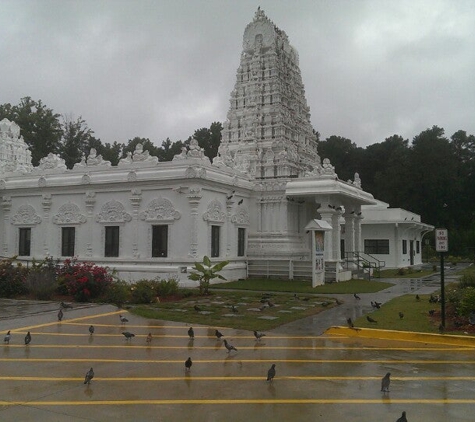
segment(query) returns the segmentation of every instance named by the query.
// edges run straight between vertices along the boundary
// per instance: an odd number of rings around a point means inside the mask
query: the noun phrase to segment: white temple
[[[20,135],[19,126],[5,119],[0,122],[0,222],[1,256],[17,256],[23,260],[74,256],[116,269],[122,278],[131,279],[176,276],[185,284],[188,269],[206,254],[214,261],[230,260],[223,273],[229,280],[252,276],[309,277],[311,273],[311,237],[305,228],[309,221],[316,219],[325,220],[332,228],[325,238],[324,256],[327,280],[337,281],[350,279],[360,258],[371,260],[365,249],[378,252],[376,261],[387,256],[388,267],[421,264],[421,248],[411,248],[411,260],[405,263],[403,253],[396,253],[399,241],[421,242],[422,233],[432,228],[413,218],[410,231],[401,231],[396,240],[394,228],[398,221],[385,219],[385,208],[363,189],[358,173],[352,181],[341,181],[328,159],[321,160],[317,153],[317,141],[310,122],[310,114],[300,73],[297,51],[289,44],[287,35],[258,9],[253,20],[245,29],[242,52],[218,156],[211,163],[195,140],[170,162],[159,162],[139,145],[134,152],[113,166],[93,150],[69,171],[59,156],[51,154],[41,160],[38,167],[32,168],[30,152]],[[364,233],[364,208],[379,205],[378,227],[388,226],[382,233],[372,226],[368,239]],[[390,237],[392,247],[385,246]]]

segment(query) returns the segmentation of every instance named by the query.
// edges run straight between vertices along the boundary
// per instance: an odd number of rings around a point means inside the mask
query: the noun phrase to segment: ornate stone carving
[[[52,153],[49,153],[46,157],[42,158],[39,163],[39,168],[42,170],[51,170],[55,169],[62,170],[66,170],[67,168],[66,163],[65,165],[65,160],[61,158],[57,155]]]
[[[15,215],[12,216],[11,220],[12,224],[17,225],[33,225],[40,224],[42,220],[40,216],[36,214],[36,211],[34,207],[30,205],[21,205],[18,209]]]
[[[201,167],[193,167],[191,166],[187,168],[185,172],[185,177],[190,178],[206,178],[206,169],[205,169]]]
[[[137,180],[137,175],[135,171],[130,171],[127,176],[127,181],[130,182],[136,182]]]
[[[20,127],[14,122],[12,122],[5,118],[0,123],[0,173],[13,172],[29,173],[33,168],[31,161],[31,153],[22,136],[20,136]]]
[[[6,182],[4,180],[0,180],[0,190],[2,190],[6,189]]]
[[[87,158],[86,163],[87,167],[96,167],[101,166],[110,167],[112,162],[108,161],[107,161],[102,158],[102,155],[98,154],[95,148],[91,148],[89,156]]]
[[[96,217],[96,222],[101,223],[122,223],[129,222],[133,219],[131,215],[125,211],[123,204],[116,200],[112,200],[103,205],[100,213]]]
[[[85,215],[81,214],[79,206],[70,202],[65,204],[60,207],[57,214],[53,216],[52,220],[54,224],[61,225],[78,224],[82,224],[86,223],[87,219]]]
[[[12,201],[10,196],[3,196],[2,199],[2,207],[5,212],[9,212],[11,208],[12,204]]]
[[[328,158],[323,159],[322,172],[323,175],[336,176],[335,169]]]
[[[141,143],[137,143],[134,153],[128,152],[126,157],[120,160],[118,165],[119,167],[124,166],[128,166],[134,164],[158,164],[158,157],[151,156],[148,150],[143,151],[143,146]]]
[[[177,220],[181,218],[181,214],[174,207],[170,200],[160,197],[155,199],[149,203],[146,210],[140,213],[140,219],[144,221],[151,222],[160,222]]]
[[[217,222],[222,223],[224,222],[226,218],[226,214],[223,210],[223,206],[222,205],[219,201],[215,199],[209,203],[207,210],[203,215],[203,220],[210,222]]]
[[[235,214],[231,216],[231,222],[232,222],[238,225],[249,225],[250,223],[250,218],[249,213],[246,207],[242,206],[239,206]]]
[[[142,198],[142,193],[141,189],[135,188],[133,190],[132,188],[130,200],[131,204],[135,211],[137,211],[140,205]]]
[[[91,183],[91,179],[89,174],[86,174],[82,176],[81,183],[84,184],[89,184]]]
[[[51,194],[43,194],[42,197],[42,203],[43,209],[46,213],[47,212],[51,209],[52,202],[52,198]]]
[[[38,179],[38,186],[42,188],[46,187],[47,183],[45,177],[44,178],[43,176]]]
[[[173,161],[183,160],[190,159],[196,159],[204,161],[208,164],[210,164],[210,160],[204,153],[204,149],[198,146],[198,142],[194,137],[190,142],[189,148],[182,147],[181,153],[174,156]]]
[[[87,191],[86,194],[86,200],[85,198],[86,207],[89,213],[92,213],[94,207],[96,202],[96,193],[93,191]]]

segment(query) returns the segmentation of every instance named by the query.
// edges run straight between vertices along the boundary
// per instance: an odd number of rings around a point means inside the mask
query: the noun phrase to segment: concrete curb
[[[352,328],[340,326],[334,326],[329,328],[325,332],[326,335],[330,335],[361,338],[367,338],[417,342],[435,344],[474,347],[475,349],[475,337],[460,336],[454,335],[435,334],[415,332],[400,331],[363,328]]]

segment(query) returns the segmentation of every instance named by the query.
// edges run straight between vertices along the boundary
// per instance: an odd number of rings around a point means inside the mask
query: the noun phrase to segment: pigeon
[[[122,332],[122,333],[125,337],[127,341],[128,340],[136,336],[134,335],[136,334],[131,333],[127,331],[126,332]]]
[[[377,323],[377,321],[369,316],[366,317],[368,322],[373,323]]]
[[[347,318],[347,322],[349,327],[352,328],[354,328],[354,325],[351,318]]]
[[[146,338],[146,343],[149,344],[151,343],[152,339],[152,334],[150,333],[149,332]]]
[[[254,333],[253,331],[255,337],[257,341],[260,341],[261,338],[267,335],[261,332],[254,331]]]
[[[355,299],[360,300],[361,298],[355,293],[354,292],[354,297]]]
[[[194,305],[194,309],[196,312],[200,312],[201,310],[201,308],[196,305]]]
[[[192,327],[190,327],[188,331],[188,335],[191,340],[194,340],[194,331]]]
[[[188,372],[191,370],[192,362],[191,358],[189,357],[185,362],[185,371]]]
[[[95,329],[93,325],[92,324],[89,328],[90,335],[92,335],[94,333]]]
[[[277,365],[273,364],[272,364],[271,368],[268,371],[267,377],[267,381],[272,382],[275,376],[276,372],[275,367]]]
[[[28,331],[25,337],[24,342],[25,340],[25,345],[28,345],[31,341],[31,336],[30,331]]]
[[[128,319],[125,317],[121,315],[119,315],[119,316],[121,323],[123,323],[124,324],[128,322]]]
[[[397,421],[395,422],[407,422],[406,413],[407,412],[403,411],[401,417],[397,419]]]
[[[404,314],[401,312],[398,313],[400,319],[403,319],[404,318]]]
[[[92,366],[89,371],[86,373],[85,378],[84,384],[88,384],[89,385],[94,376],[94,372]]]
[[[239,312],[237,308],[236,308],[233,304],[231,308],[233,313],[238,313]]]
[[[389,392],[390,379],[390,375],[392,375],[388,372],[382,379],[381,386],[381,391],[384,392]]]
[[[420,301],[420,298],[418,294],[416,294],[415,299],[418,301]]]
[[[9,344],[11,337],[10,329],[6,334],[4,338],[4,343]]]
[[[219,331],[216,329],[215,331],[215,335],[218,340],[222,338],[220,337],[223,337],[223,334]]]
[[[435,310],[433,309],[431,310],[429,310],[429,315],[432,316],[435,314]]]
[[[243,203],[243,199],[241,199],[238,203],[238,205],[241,205]]]
[[[62,321],[63,316],[63,312],[61,308],[60,309],[57,316],[58,317],[58,321]]]
[[[71,304],[63,302],[62,303],[61,301],[60,306],[65,309],[67,308],[71,308],[72,310],[73,306]]]
[[[224,340],[224,344],[227,350],[227,353],[229,353],[233,350],[237,351],[237,349],[231,344],[226,341],[228,340]]]
[[[383,303],[377,302],[375,300],[374,304],[376,309],[380,309],[380,308],[382,304]]]
[[[337,298],[336,297],[335,302],[337,305],[340,305],[344,302],[342,302]]]

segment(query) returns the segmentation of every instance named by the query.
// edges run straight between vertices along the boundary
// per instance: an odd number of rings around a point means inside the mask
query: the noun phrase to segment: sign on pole
[[[448,252],[448,230],[446,229],[436,229],[435,232],[435,246],[436,252]]]

